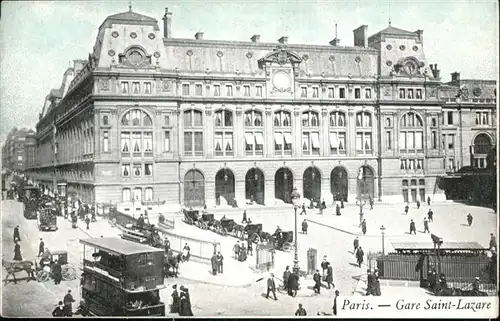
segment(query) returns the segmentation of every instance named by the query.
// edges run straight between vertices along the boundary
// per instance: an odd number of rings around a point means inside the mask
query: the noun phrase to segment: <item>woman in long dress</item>
[[[14,260],[16,261],[20,261],[24,260],[22,258],[21,251],[19,243],[20,242],[16,242],[14,249]]]

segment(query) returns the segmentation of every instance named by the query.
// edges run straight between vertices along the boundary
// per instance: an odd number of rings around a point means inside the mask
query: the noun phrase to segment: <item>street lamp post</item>
[[[291,193],[292,202],[294,206],[295,229],[294,232],[295,232],[294,245],[294,262],[293,271],[297,273],[298,273],[300,269],[299,270],[298,248],[297,237],[298,239],[297,222],[297,210],[299,205],[300,197],[300,193],[298,193],[297,188],[294,188],[292,194]]]
[[[358,175],[358,179],[363,181],[363,183],[362,188],[359,189],[358,196],[357,204],[360,208],[360,214],[359,212],[360,220],[360,224],[362,223],[364,214],[363,211],[363,206],[366,205],[366,177],[364,173],[363,167],[361,167]]]
[[[382,237],[382,254],[384,257],[385,253],[385,238],[384,240],[385,232],[386,229],[383,224],[380,228]]]

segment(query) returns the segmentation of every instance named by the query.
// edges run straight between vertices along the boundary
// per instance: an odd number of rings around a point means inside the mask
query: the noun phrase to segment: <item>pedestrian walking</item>
[[[430,206],[431,201],[430,196],[428,196],[427,201],[428,206]]]
[[[238,240],[237,242],[233,248],[233,250],[235,257],[236,261],[238,259],[240,250],[240,245]]]
[[[15,242],[14,251],[14,256],[13,260],[16,261],[22,261],[23,259],[22,260],[21,250],[20,246],[19,241],[17,241]]]
[[[313,279],[315,283],[313,287],[314,293],[320,294],[321,284],[321,276],[318,269],[316,271],[313,276]]]
[[[340,292],[337,290],[336,289],[335,294],[333,306],[333,315],[337,316],[337,299],[339,295]]]
[[[248,223],[247,218],[247,214],[245,209],[243,212],[242,224],[243,223]]]
[[[362,231],[363,235],[365,235],[367,230],[366,224],[366,220],[364,218],[361,224]]]
[[[66,316],[71,317],[73,313],[72,310],[72,303],[75,302],[75,301],[71,293],[71,289],[68,289],[68,291],[66,295],[64,296],[63,300],[64,306],[63,310],[65,311],[63,312],[64,316]]]
[[[433,222],[433,211],[430,209],[429,208],[428,214],[428,218],[429,222]]]
[[[217,257],[215,252],[214,251],[212,258],[211,256],[211,261],[212,273],[213,275],[217,275],[218,268],[217,263]]]
[[[21,241],[20,237],[19,226],[18,224],[14,229],[13,236],[13,240],[14,242],[19,241]]]
[[[326,203],[323,197],[321,204],[321,207],[322,209],[326,209],[327,208]]]
[[[218,273],[223,274],[223,262],[224,258],[221,253],[220,250],[217,255],[217,259]]]
[[[180,310],[179,315],[182,316],[193,316],[193,313],[191,307],[190,297],[189,293],[188,288],[181,286],[180,303]]]
[[[62,280],[62,269],[61,265],[56,258],[52,267],[52,276],[56,285],[60,284]]]
[[[359,246],[359,239],[357,236],[353,242],[354,251],[352,252],[355,254],[357,250],[357,249]]]
[[[288,288],[288,295],[294,297],[298,294],[297,293],[299,282],[299,278],[298,273],[297,271],[293,271],[290,275],[289,277]]]
[[[37,257],[40,257],[44,252],[45,246],[44,242],[42,238],[40,238],[39,247],[38,253]]]
[[[341,216],[341,208],[337,203],[336,208],[336,216]]]
[[[319,213],[318,214],[322,215],[323,213],[323,207],[320,203],[319,206]]]
[[[247,251],[249,255],[253,256],[253,244],[249,239],[247,242]]]
[[[165,254],[168,254],[170,250],[170,242],[167,237],[165,237],[164,244],[164,248]]]
[[[381,296],[380,282],[379,277],[378,269],[375,269],[374,274],[374,280],[373,278],[374,286],[373,284],[374,291],[374,295],[377,296]]]
[[[411,236],[412,232],[416,235],[416,227],[414,222],[412,218],[410,224],[410,234]]]
[[[322,280],[326,280],[326,274],[329,262],[327,260],[327,256],[325,255],[323,259],[323,262],[321,263],[322,273]]]
[[[496,248],[497,246],[496,238],[495,237],[493,233],[490,233],[489,249],[491,250],[492,248]]]
[[[407,214],[408,216],[409,207],[410,206],[406,205],[404,211],[406,216]]]
[[[272,273],[271,272],[270,276],[267,281],[267,290],[266,299],[269,298],[269,293],[272,292],[275,300],[277,300],[276,293],[275,294],[276,288],[274,278],[274,274]]]
[[[140,215],[137,221],[137,227],[140,229],[138,230],[142,230],[144,225],[144,218],[143,214],[140,214]]]
[[[374,295],[374,276],[371,272],[371,269],[367,269],[367,287],[366,296],[373,295]]]
[[[333,268],[331,264],[328,264],[326,280],[327,286],[328,284],[328,289],[333,288],[335,288],[335,286],[333,282]],[[331,284],[331,288],[330,286]]]
[[[88,215],[86,215],[85,221],[86,225],[86,229],[89,230],[90,219]]]
[[[52,315],[54,317],[63,317],[64,315],[63,303],[64,302],[60,301],[58,302],[58,306],[53,310]]]
[[[295,316],[305,316],[307,315],[306,311],[303,307],[302,304],[299,303],[298,308],[295,313]]]
[[[424,220],[424,233],[428,232],[430,233],[428,222],[426,217]]]
[[[370,210],[373,210],[374,202],[373,198],[370,196],[369,199]]]
[[[177,286],[175,283],[172,287],[173,291],[171,295],[172,301],[170,308],[171,313],[178,313],[180,309],[180,299],[179,294],[177,290]]]
[[[469,214],[468,212],[467,218],[468,226],[471,226],[473,221],[473,217],[470,212]]]
[[[304,202],[302,205],[302,212],[301,210],[300,215],[305,214],[303,215],[307,215],[305,204]]]
[[[185,245],[183,249],[183,253],[182,257],[183,261],[189,261],[190,255],[190,248],[188,244],[189,243],[185,243]]]
[[[307,235],[308,224],[307,223],[305,219],[302,223],[302,233]]]
[[[420,205],[421,205],[419,200],[416,201],[417,209],[421,208],[420,207]]]
[[[345,208],[344,207],[344,202],[342,198],[340,202],[341,206],[341,209]]]
[[[291,272],[289,270],[289,266],[286,266],[286,268],[283,274],[283,286],[284,290],[287,290],[288,286],[289,278],[291,274]]]
[[[357,251],[356,254],[357,262],[360,268],[361,268],[361,264],[363,263],[364,257],[364,251],[363,251],[361,246],[360,246]]]

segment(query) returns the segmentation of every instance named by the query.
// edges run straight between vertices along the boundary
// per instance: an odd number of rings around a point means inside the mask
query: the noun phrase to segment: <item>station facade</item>
[[[200,31],[191,39],[172,38],[172,13],[167,9],[163,17],[163,35],[156,19],[130,11],[110,16],[100,26],[93,51],[86,61],[76,60],[64,75],[61,88],[52,90],[47,97],[37,128],[37,162],[29,171],[30,178],[50,190],[56,181],[62,179],[68,182],[68,189],[86,201],[130,204],[160,200],[172,205],[194,206],[230,204],[242,205],[250,200],[267,206],[289,201],[294,186],[307,199],[324,199],[329,205],[336,199],[354,203],[359,196],[392,202],[410,202],[429,197],[435,200],[445,197],[436,184],[438,176],[466,165],[481,166],[481,154],[472,147],[486,144],[482,133],[489,138],[487,150],[496,144],[496,82],[442,83],[437,65],[428,63],[423,52],[423,30],[412,32],[390,26],[368,38],[367,25],[354,30],[354,47],[340,46],[337,37],[324,46],[289,43],[285,35],[273,43],[261,42],[259,34],[246,41],[207,40]],[[472,95],[465,97],[461,86],[470,86]],[[476,124],[476,112],[481,113]]]

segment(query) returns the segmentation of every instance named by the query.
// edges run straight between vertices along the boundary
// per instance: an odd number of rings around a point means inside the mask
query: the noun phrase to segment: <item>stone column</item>
[[[236,108],[235,115],[236,115],[234,124],[233,137],[234,142],[233,140],[234,155],[238,157],[241,157],[245,156],[244,153],[244,127],[242,107],[237,106]]]
[[[266,107],[265,109],[264,134],[264,140],[265,144],[264,149],[264,157],[272,157],[274,154],[274,142],[273,121],[273,115],[272,111],[270,107]]]
[[[321,150],[320,155],[324,157],[329,156],[330,152],[329,143],[329,129],[328,112],[327,108],[322,108],[321,112],[320,125],[320,146]]]
[[[349,156],[354,156],[356,153],[356,123],[355,121],[356,113],[349,109],[347,123],[348,123],[348,127],[346,133],[347,138],[346,136],[347,154]]]
[[[213,140],[214,134],[214,126],[212,114],[212,107],[210,106],[206,106],[205,111],[205,117],[206,129],[204,133],[204,145],[206,149],[206,152],[204,153],[208,158],[212,158],[214,154]],[[211,137],[211,139],[208,138]]]
[[[301,148],[302,150],[301,141],[302,137],[301,118],[300,120],[301,113],[299,108],[294,108],[293,117],[292,135],[294,143],[292,147],[292,155],[295,157],[300,157],[301,155]]]

